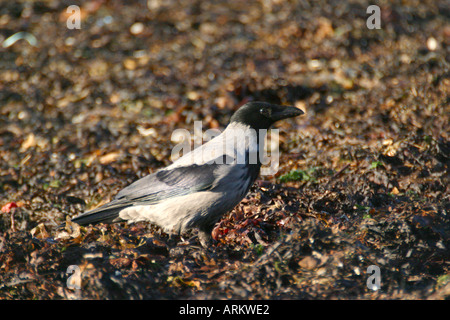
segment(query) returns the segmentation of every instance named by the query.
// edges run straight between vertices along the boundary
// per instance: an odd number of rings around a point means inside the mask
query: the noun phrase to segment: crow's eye
[[[271,109],[267,108],[261,108],[260,111],[260,113],[264,116],[268,118],[270,118],[271,114]]]

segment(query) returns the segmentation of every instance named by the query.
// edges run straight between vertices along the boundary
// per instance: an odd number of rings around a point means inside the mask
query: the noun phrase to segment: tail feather
[[[86,212],[72,219],[71,221],[80,225],[85,226],[90,224],[118,222],[123,221],[119,216],[120,211],[127,207],[132,205],[128,203],[117,203],[113,201],[101,207]]]

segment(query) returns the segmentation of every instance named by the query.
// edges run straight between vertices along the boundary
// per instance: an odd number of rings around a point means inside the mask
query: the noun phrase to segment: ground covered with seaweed
[[[381,11],[381,29],[367,29],[367,1],[211,1],[91,1],[0,1],[0,285],[0,299],[440,299],[450,298],[450,228],[449,179],[450,7],[448,1],[377,1]],[[63,231],[56,226],[87,209],[106,203],[124,186],[168,164],[174,143],[170,136],[177,127],[193,131],[193,122],[201,119],[203,129],[223,129],[234,110],[251,99],[296,106],[307,112],[305,116],[280,122],[280,165],[277,174],[261,177],[244,200],[218,223],[213,233],[217,243],[206,251],[199,246],[194,234],[172,237],[145,223],[105,225],[84,228],[68,223]],[[81,29],[67,29],[66,22],[71,16],[65,9],[70,5],[80,6]],[[382,287],[375,291],[368,288],[368,266],[379,266]],[[70,288],[68,266],[78,266],[81,276],[81,290]]]

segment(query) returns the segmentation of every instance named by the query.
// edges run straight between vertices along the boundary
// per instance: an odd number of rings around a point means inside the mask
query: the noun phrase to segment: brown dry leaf
[[[60,232],[56,235],[55,240],[64,240],[75,239],[75,242],[79,243],[82,239],[81,229],[79,225],[71,221],[71,220],[68,215],[66,218],[65,230],[64,230]]]
[[[110,259],[109,261],[115,268],[119,268],[128,267],[132,261],[131,259],[127,258],[116,258],[114,259]]]
[[[195,100],[193,101],[200,99],[201,95],[199,92],[193,91],[191,91],[187,93],[187,97],[191,100]]]
[[[306,269],[311,270],[317,267],[319,261],[311,256],[308,256],[299,261],[299,263],[298,263],[300,267]]]
[[[114,151],[99,157],[99,162],[104,165],[107,164],[111,163],[115,161],[120,157],[122,153],[118,151]]]
[[[66,231],[60,231],[62,232],[58,232],[54,239],[57,240],[66,240],[70,239],[70,234]]]
[[[30,233],[33,237],[40,239],[45,239],[50,237],[45,227],[44,223],[40,223],[40,224],[31,230]]]
[[[90,76],[97,79],[98,78],[102,79],[101,78],[108,72],[109,66],[107,62],[101,59],[97,59],[92,61],[88,64],[88,72]]]
[[[32,147],[36,146],[37,142],[36,141],[36,136],[32,133],[30,133],[25,139],[22,143],[20,148],[20,152],[24,152],[25,151],[31,147]]]
[[[319,40],[321,40],[333,34],[334,31],[332,25],[331,21],[326,18],[323,17],[319,19],[319,26],[315,34],[316,38]]]
[[[69,233],[70,237],[74,238],[78,238],[81,234],[81,232],[80,225],[77,224],[71,221],[69,217],[67,217],[65,230],[66,229]]]
[[[123,64],[126,69],[131,70],[135,70],[137,66],[137,65],[136,61],[130,58],[128,58],[124,60]]]
[[[201,289],[201,284],[199,280],[189,280],[185,278],[179,277],[170,277],[168,278],[172,278],[173,282],[178,285],[180,285],[194,287],[197,289]]]

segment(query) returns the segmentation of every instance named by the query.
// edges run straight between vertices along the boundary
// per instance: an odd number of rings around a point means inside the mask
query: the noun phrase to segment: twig
[[[330,183],[343,173],[350,165],[351,164],[348,164],[345,166],[331,177],[328,182],[327,181],[326,187],[328,187]]]

